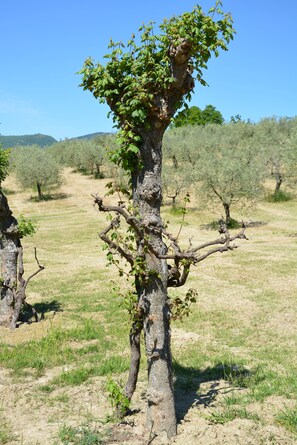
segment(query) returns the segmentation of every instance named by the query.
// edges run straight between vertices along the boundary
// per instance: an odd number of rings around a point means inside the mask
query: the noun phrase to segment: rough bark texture
[[[125,394],[130,402],[136,388],[138,378],[139,368],[140,368],[141,350],[140,343],[141,329],[132,327],[129,338],[130,340],[130,366],[128,379],[125,388]]]
[[[276,173],[275,174],[276,185],[275,188],[275,194],[277,194],[280,190],[281,184],[282,186],[283,179],[282,174],[278,172]]]
[[[18,309],[16,298],[18,263],[19,250],[21,246],[20,240],[18,234],[17,220],[13,217],[6,198],[0,190],[0,250],[1,272],[1,283],[0,306],[0,326],[13,327],[15,317],[15,313]]]
[[[42,189],[41,188],[41,184],[37,182],[36,187],[37,185],[38,199],[41,200],[43,199]]]
[[[230,205],[227,203],[223,203],[223,205],[225,213],[225,216],[226,220],[225,218],[226,226],[229,227],[230,227],[231,216],[230,215]]]
[[[172,366],[170,342],[170,315],[167,291],[168,269],[166,260],[157,258],[152,252],[144,252],[147,278],[138,291],[139,303],[143,313],[143,325],[148,368],[148,383],[147,396],[148,400],[147,425],[150,432],[159,436],[163,434],[169,438],[176,435],[176,421],[172,377]],[[162,138],[164,129],[152,127],[150,131],[142,135],[143,142],[140,153],[142,164],[141,170],[134,173],[132,182],[134,206],[143,224],[148,228],[147,232],[149,240],[155,251],[162,255],[166,255],[166,247],[162,240],[162,222],[160,214],[160,208],[162,200],[161,177],[162,155]]]

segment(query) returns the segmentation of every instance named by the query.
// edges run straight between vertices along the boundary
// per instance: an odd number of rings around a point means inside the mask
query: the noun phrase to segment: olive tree
[[[258,147],[257,143],[255,125],[241,122],[236,124],[212,125],[181,128],[175,130],[171,137],[171,150],[175,149],[178,160],[186,165],[186,169],[194,187],[202,200],[208,203],[220,203],[223,208],[225,222],[228,228],[232,226],[231,208],[234,203],[245,203],[253,201],[257,198],[262,190],[263,182],[265,178],[265,165],[263,156]]]
[[[3,192],[2,188],[0,188],[0,262],[1,266],[0,273],[0,326],[6,327],[15,328],[19,317],[22,306],[26,304],[29,306],[26,302],[26,288],[30,280],[40,271],[44,269],[40,264],[36,258],[39,268],[26,281],[24,277],[23,252],[21,241],[21,237],[31,234],[35,231],[35,226],[29,221],[22,218],[19,223],[13,215],[8,203],[7,199]],[[2,182],[7,175],[9,170],[9,152],[0,149],[0,176]],[[31,309],[35,314],[35,318],[38,319],[37,315],[32,307]]]
[[[106,161],[106,149],[112,142],[112,137],[109,135],[100,135],[95,138],[90,140],[88,139],[72,139],[59,142],[48,149],[53,155],[57,162],[63,165],[71,167],[78,170],[80,172],[87,174],[92,174],[95,178],[99,178],[103,175],[101,170]]]
[[[55,160],[51,154],[45,149],[41,148],[36,145],[25,147],[19,147],[14,150],[12,154],[12,162],[14,165],[16,178],[21,185],[25,188],[37,188],[38,197],[39,201],[43,199],[43,188],[51,186],[58,186],[61,182],[61,167]]]
[[[288,182],[292,178],[296,178],[296,172],[295,168],[290,168],[291,164],[290,160],[295,156],[291,149],[291,135],[293,134],[294,126],[294,120],[286,118],[282,118],[278,119],[273,117],[263,119],[256,125],[259,150],[262,150],[270,175],[274,178],[275,184],[274,193],[275,197],[280,191],[281,186],[286,178]]]
[[[134,319],[130,334],[131,357],[130,370],[125,393],[130,400],[136,386],[140,360],[140,332],[144,330],[144,336],[148,374],[147,405],[147,427],[151,434],[150,441],[155,434],[173,437],[176,433],[176,422],[172,375],[172,363],[170,343],[170,304],[166,288],[185,284],[191,264],[197,263],[214,252],[229,250],[232,246],[228,232],[224,232],[219,240],[202,246],[192,247],[183,251],[178,244],[178,240],[169,234],[164,227],[160,213],[162,198],[162,142],[164,133],[176,112],[192,95],[195,77],[201,85],[206,84],[201,74],[212,54],[218,55],[220,49],[226,50],[233,33],[231,16],[220,9],[221,2],[217,1],[215,6],[206,15],[198,5],[193,11],[165,20],[159,25],[160,35],[153,32],[153,24],[140,27],[140,37],[132,36],[127,44],[110,42],[110,52],[106,57],[107,63],[103,65],[87,58],[81,71],[83,88],[90,91],[96,99],[109,105],[115,123],[119,130],[117,148],[111,155],[112,160],[122,166],[129,173],[133,206],[128,206],[121,200],[117,206],[105,205],[100,197],[94,196],[99,211],[115,214],[108,226],[100,235],[107,245],[109,258],[115,260],[117,254],[123,257],[130,265],[135,287]],[[116,236],[122,219],[129,225],[129,231],[126,238]],[[212,246],[209,251],[201,253],[202,247]]]

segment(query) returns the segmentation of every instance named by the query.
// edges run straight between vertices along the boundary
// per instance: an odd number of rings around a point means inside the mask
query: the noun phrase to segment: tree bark
[[[231,219],[230,212],[230,204],[226,203],[223,203],[223,205],[225,212],[225,216],[226,220],[225,221],[226,223],[226,227],[229,228],[230,226]]]
[[[141,354],[140,339],[142,328],[134,324],[131,329],[129,338],[130,340],[130,366],[128,379],[125,388],[125,394],[127,398],[131,401],[133,395],[136,388],[137,383],[140,364]]]
[[[283,181],[283,177],[282,177],[281,173],[277,172],[278,173],[275,173],[276,186],[275,187],[275,194],[277,194],[280,190],[281,185]]]
[[[37,185],[38,199],[41,200],[43,199],[43,196],[41,188],[41,184],[37,182],[36,187]]]
[[[172,363],[170,341],[170,312],[167,292],[168,270],[166,261],[158,258],[151,252],[144,249],[143,253],[146,272],[141,286],[137,287],[139,303],[143,313],[143,325],[146,353],[148,366],[147,415],[146,425],[151,434],[160,436],[164,435],[170,438],[176,435],[176,422],[172,375]],[[162,161],[162,139],[165,128],[158,125],[157,130],[153,124],[151,129],[141,134],[143,142],[140,151],[141,162],[142,168],[132,174],[132,186],[134,207],[146,231],[150,244],[154,246],[154,250],[160,254],[166,254],[167,249],[162,240],[162,222],[160,214],[160,208],[162,200],[161,175]]]
[[[1,283],[0,306],[0,326],[10,327],[14,327],[15,313],[18,309],[17,300],[17,284],[18,262],[19,250],[21,246],[20,240],[18,232],[17,221],[13,216],[8,204],[7,199],[4,194],[0,190],[0,250],[1,272]]]

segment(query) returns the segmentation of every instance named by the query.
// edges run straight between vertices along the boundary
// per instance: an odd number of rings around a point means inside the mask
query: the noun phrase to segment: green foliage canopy
[[[171,130],[166,134],[164,146],[165,154],[165,159],[174,155],[187,172],[188,180],[195,184],[195,188],[201,197],[208,202],[219,201],[229,212],[231,203],[252,201],[260,194],[265,176],[265,166],[264,159],[258,147],[255,126],[244,122],[234,124],[195,126],[183,127]]]
[[[172,122],[172,127],[180,127],[186,125],[204,125],[213,123],[214,124],[223,124],[224,119],[221,113],[215,107],[211,105],[207,105],[203,110],[196,106],[191,106],[193,107],[186,108],[178,113]]]
[[[110,107],[116,127],[120,129],[119,138],[119,145],[112,155],[112,160],[130,171],[134,169],[138,162],[137,157],[142,140],[141,131],[154,120],[154,116],[168,125],[173,115],[185,102],[190,100],[194,85],[190,76],[191,85],[185,92],[176,85],[178,77],[173,69],[172,60],[176,56],[177,48],[180,48],[179,61],[190,65],[192,71],[200,84],[206,85],[203,75],[203,69],[207,69],[207,63],[213,53],[217,57],[220,49],[227,50],[227,45],[233,37],[234,32],[231,15],[225,13],[220,9],[222,3],[218,0],[215,7],[211,8],[208,15],[203,12],[201,7],[197,5],[192,11],[164,21],[160,26],[161,34],[155,35],[153,31],[154,23],[139,28],[141,34],[137,39],[134,34],[125,46],[122,42],[109,41],[111,52],[104,57],[108,60],[105,66],[99,63],[95,64],[91,58],[86,60],[80,72],[83,76],[81,85],[85,90],[89,90],[101,102],[106,102]],[[174,90],[178,94],[171,94],[170,112],[168,106],[160,106],[160,102]],[[183,49],[185,52],[187,56],[183,56]]]
[[[103,134],[91,139],[76,139],[66,140],[58,143],[49,148],[49,150],[60,164],[66,165],[86,174],[93,174],[97,177],[100,177],[101,173],[101,168],[106,160],[106,152],[113,142],[113,135]]]
[[[0,189],[2,183],[8,175],[9,174],[10,166],[9,157],[10,159],[10,150],[6,149],[5,151],[1,146],[1,143],[0,146]]]
[[[36,145],[32,146],[24,147],[19,147],[12,152],[12,162],[14,165],[17,181],[25,188],[33,188],[37,187],[38,191],[46,186],[53,186],[61,184],[61,167],[55,160],[51,154],[45,149],[43,149]]]

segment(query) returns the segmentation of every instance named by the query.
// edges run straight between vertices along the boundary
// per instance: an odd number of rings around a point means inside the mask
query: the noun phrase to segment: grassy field
[[[115,426],[105,384],[111,377],[118,381],[124,381],[129,364],[128,319],[122,304],[122,294],[128,285],[113,268],[107,266],[98,233],[106,224],[105,216],[98,213],[92,204],[92,193],[104,194],[105,180],[96,180],[66,170],[64,183],[54,199],[39,203],[30,199],[31,193],[21,191],[10,177],[5,183],[11,208],[16,217],[22,214],[38,223],[37,234],[23,240],[25,255],[25,272],[28,276],[37,269],[33,253],[36,245],[39,260],[46,268],[29,285],[27,299],[45,319],[39,323],[23,324],[14,332],[0,328],[0,444],[49,445],[122,443],[131,444],[147,443],[142,427],[145,411],[146,362],[143,358],[139,387],[133,400],[134,415],[124,424]],[[186,287],[171,291],[171,295],[183,297],[189,288],[194,288],[198,294],[189,317],[172,325],[172,342],[179,428],[175,444],[198,443],[202,445],[297,444],[297,349],[296,345],[297,281],[297,200],[277,203],[260,202],[257,208],[243,212],[235,208],[233,217],[251,219],[259,223],[247,230],[248,241],[237,242],[239,248],[229,253],[210,257],[194,269]],[[182,235],[185,244],[193,235],[193,244],[216,238],[218,234],[205,228],[206,224],[221,216],[221,209],[214,213],[199,207],[198,202],[190,205]],[[163,208],[164,219],[170,221],[171,232],[177,233],[182,216],[165,204]]]

